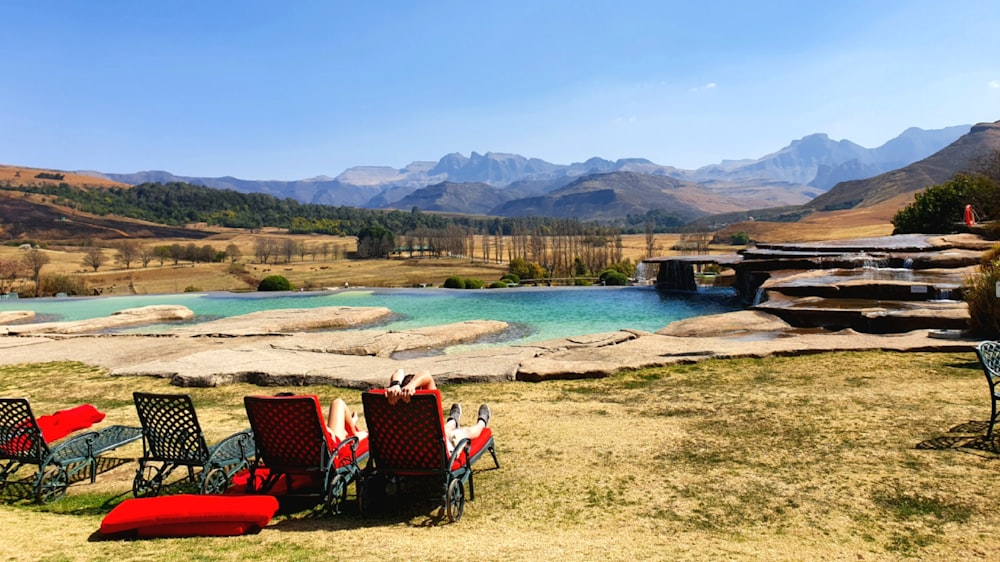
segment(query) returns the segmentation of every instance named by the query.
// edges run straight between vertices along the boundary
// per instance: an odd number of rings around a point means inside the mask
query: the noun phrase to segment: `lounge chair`
[[[103,413],[79,425],[67,426],[57,418],[66,416],[52,415],[36,419],[27,400],[23,398],[0,398],[0,490],[15,482],[14,477],[21,467],[32,465],[37,467],[37,473],[28,478],[34,498],[41,504],[63,497],[69,484],[88,475],[92,484],[98,471],[98,456],[138,439],[142,435],[139,428],[120,425],[109,426],[98,431],[89,431],[68,435],[78,427],[82,429],[103,418]],[[40,425],[39,420],[44,418],[54,423]],[[47,430],[43,430],[43,425],[48,426]]]
[[[989,388],[991,403],[991,413],[986,438],[991,441],[993,431],[998,415],[998,400],[1000,400],[1000,391],[997,387],[998,382],[1000,382],[1000,341],[982,341],[976,348],[976,352],[984,371]]]
[[[475,499],[472,465],[487,451],[492,455],[496,467],[499,468],[491,429],[487,427],[475,440],[464,438],[457,443],[449,455],[440,394],[439,390],[418,390],[408,401],[390,405],[383,389],[363,392],[362,399],[369,435],[370,458],[363,477],[363,487],[369,482],[377,483],[404,477],[424,477],[441,479],[442,485],[443,510],[451,522],[457,521],[463,514],[465,501],[464,483],[468,482],[469,500]],[[366,508],[362,498],[362,512]]]
[[[251,430],[244,430],[233,434],[212,446],[208,446],[189,394],[159,394],[135,392],[133,398],[142,428],[143,452],[133,483],[133,496],[138,497],[157,496],[167,479],[175,469],[184,466],[187,470],[186,480],[196,483],[201,494],[220,494],[228,488],[234,474],[248,466],[249,458],[253,451]]]
[[[244,398],[246,410],[253,431],[255,448],[255,461],[251,464],[247,492],[292,496],[318,496],[328,513],[338,513],[346,498],[348,485],[357,479],[360,472],[360,463],[367,457],[368,440],[354,436],[338,441],[328,430],[318,398],[313,395],[291,396],[248,396]]]

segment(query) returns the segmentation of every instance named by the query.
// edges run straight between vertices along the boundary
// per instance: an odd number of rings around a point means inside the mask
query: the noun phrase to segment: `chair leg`
[[[989,421],[987,434],[986,437],[987,440],[991,440],[993,431],[997,416],[997,398],[994,396],[991,401],[991,416]]]

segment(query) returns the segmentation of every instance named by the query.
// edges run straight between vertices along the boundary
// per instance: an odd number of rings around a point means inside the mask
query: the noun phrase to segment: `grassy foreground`
[[[475,499],[457,524],[439,523],[436,505],[416,499],[381,517],[366,520],[352,509],[334,518],[317,518],[305,512],[278,517],[259,534],[242,537],[104,541],[96,534],[102,515],[127,496],[136,464],[130,462],[100,475],[97,484],[72,485],[66,498],[43,507],[7,497],[0,502],[0,558],[19,560],[596,560],[797,560],[1000,559],[996,450],[981,440],[989,410],[985,381],[974,354],[904,354],[865,352],[754,360],[711,360],[696,364],[628,372],[608,379],[533,383],[471,384],[442,388],[446,402],[461,401],[470,414],[481,401],[491,403],[501,469],[494,469],[487,455],[477,466]],[[0,395],[29,397],[37,415],[89,401],[108,413],[107,423],[137,423],[130,393],[137,389],[191,393],[211,441],[246,425],[242,395],[283,391],[241,385],[202,389],[178,389],[158,379],[109,377],[100,370],[72,362],[0,367]],[[319,394],[324,405],[337,395],[358,406],[358,392],[321,386],[293,390]],[[114,456],[135,457],[140,449],[129,445]]]

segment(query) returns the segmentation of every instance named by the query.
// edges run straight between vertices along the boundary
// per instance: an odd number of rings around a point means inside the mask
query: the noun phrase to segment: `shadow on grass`
[[[35,471],[30,474],[16,480],[7,481],[0,494],[0,499],[9,503],[24,501],[34,501],[35,497],[33,485],[39,472]],[[103,456],[96,458],[96,471],[95,478],[118,467],[135,461],[135,459]],[[81,482],[89,483],[91,478],[90,468],[75,473],[68,481],[67,487]],[[71,472],[74,467],[80,465],[70,465],[66,468]]]
[[[998,443],[998,435],[988,440],[985,434],[988,428],[988,421],[971,420],[955,426],[949,429],[947,433],[918,443],[914,448],[925,450],[959,450],[991,458],[1000,458],[1000,443]]]

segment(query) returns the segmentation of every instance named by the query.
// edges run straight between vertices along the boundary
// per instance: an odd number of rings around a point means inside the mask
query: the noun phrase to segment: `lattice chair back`
[[[992,439],[997,420],[1000,415],[1000,408],[998,408],[998,401],[1000,401],[1000,389],[998,389],[998,382],[1000,382],[1000,342],[996,341],[983,341],[975,348],[985,374],[989,387],[991,402],[991,413],[987,431],[987,440]]]
[[[38,464],[50,455],[50,450],[43,436],[27,400],[23,398],[1,398],[0,403],[0,459],[5,459]]]
[[[400,402],[390,406],[383,388],[362,393],[362,399],[369,436],[369,452],[376,469],[402,473],[408,472],[419,473],[448,471],[448,456],[440,392],[436,390],[418,390],[409,402]]]
[[[247,414],[253,431],[257,458],[263,465],[272,469],[323,470],[330,466],[330,456],[335,448],[335,440],[326,427],[318,397],[311,395],[291,396],[246,396],[244,400]]]
[[[181,464],[203,464],[209,457],[209,451],[190,396],[177,394],[157,394],[133,392],[134,401],[142,428],[146,458]]]
[[[991,387],[995,385],[1000,379],[1000,341],[983,341],[977,347],[976,351]]]

